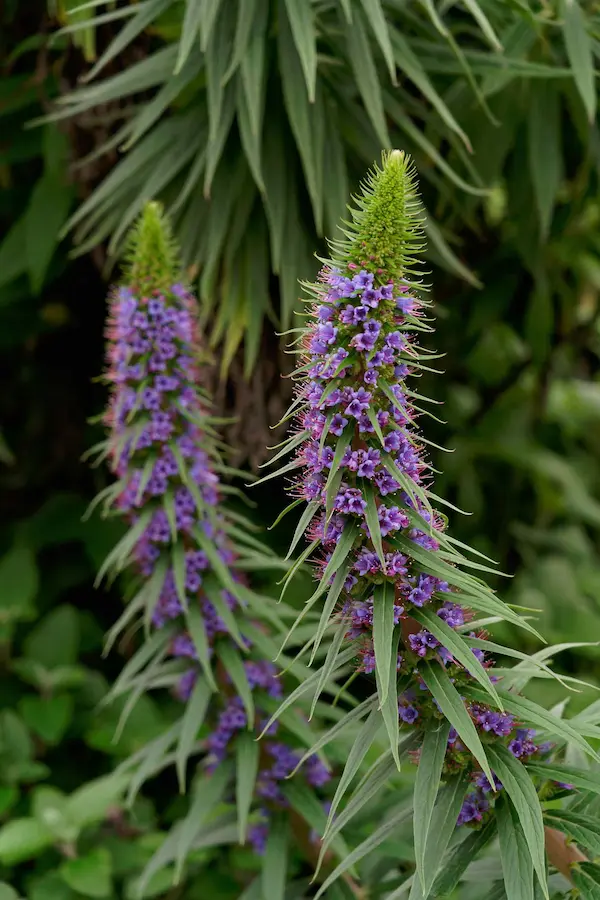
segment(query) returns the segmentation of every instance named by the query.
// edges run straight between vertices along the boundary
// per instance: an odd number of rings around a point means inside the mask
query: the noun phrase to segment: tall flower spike
[[[218,476],[221,465],[205,397],[201,394],[196,300],[177,278],[176,258],[166,222],[158,206],[150,204],[132,233],[125,283],[112,296],[107,330],[110,401],[105,420],[110,435],[103,450],[118,481],[100,495],[106,513],[122,516],[130,530],[110,554],[100,573],[132,570],[138,590],[110,635],[110,644],[127,627],[140,619],[146,627],[146,640],[121,673],[111,692],[112,696],[129,695],[134,702],[141,692],[169,684],[184,703],[179,721],[135,755],[129,764],[132,799],[147,777],[167,765],[174,755],[182,791],[190,757],[199,757],[199,782],[185,828],[200,828],[217,803],[237,801],[239,841],[248,837],[259,852],[268,843],[272,816],[288,817],[290,802],[285,780],[295,772],[294,790],[302,808],[311,810],[310,821],[302,822],[302,809],[294,827],[305,827],[309,849],[317,851],[308,838],[314,823],[314,805],[303,803],[304,792],[314,791],[324,807],[327,795],[321,791],[331,777],[323,755],[303,754],[297,734],[310,746],[314,741],[307,719],[294,715],[284,724],[266,722],[282,695],[284,681],[272,661],[283,633],[280,616],[294,613],[253,592],[246,571],[255,567],[255,555],[277,567],[279,560],[253,536],[254,525],[223,507]],[[182,865],[174,841],[159,850],[163,865],[171,859]],[[210,827],[216,834],[230,821],[230,812],[215,818]],[[290,671],[298,681],[310,674],[302,664],[294,663]],[[267,728],[268,738],[259,745],[255,733]],[[173,857],[164,855],[173,844]],[[281,842],[277,828],[273,840]]]
[[[491,671],[490,651],[518,658],[521,654],[488,641],[475,614],[496,617],[537,633],[470,571],[495,571],[472,557],[482,557],[446,534],[446,520],[431,504],[444,502],[432,492],[432,471],[418,423],[428,401],[414,387],[415,379],[437,356],[420,344],[431,332],[418,255],[423,247],[422,214],[414,168],[405,153],[394,151],[368,176],[341,241],[332,243],[333,259],[324,264],[318,283],[310,287],[311,321],[302,334],[297,396],[288,414],[296,411],[297,428],[286,446],[297,458],[282,470],[300,470],[293,493],[308,502],[293,543],[307,530],[311,543],[304,556],[313,555],[319,584],[290,631],[320,604],[320,621],[312,641],[312,659],[331,625],[337,637],[324,665],[333,674],[354,650],[357,672],[376,675],[376,694],[364,710],[365,721],[341,780],[349,784],[358,757],[363,758],[382,724],[387,731],[392,754],[399,768],[401,751],[420,745],[415,798],[415,847],[420,887],[426,897],[436,874],[428,842],[436,793],[430,782],[445,781],[443,804],[452,796],[449,826],[436,834],[435,861],[439,862],[456,822],[480,827],[493,818],[495,798],[503,786],[524,833],[533,866],[544,889],[546,884],[541,806],[525,765],[551,750],[540,732],[567,737],[591,756],[597,756],[577,729],[508,690],[510,675],[500,680]],[[334,796],[322,853],[335,830],[332,819],[344,793],[341,789]]]

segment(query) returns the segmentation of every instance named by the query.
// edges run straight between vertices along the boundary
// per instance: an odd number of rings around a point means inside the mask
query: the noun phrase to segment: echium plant
[[[111,296],[107,332],[110,399],[105,421],[109,434],[102,449],[117,480],[99,496],[107,513],[123,517],[130,528],[105,561],[101,574],[129,569],[136,591],[109,637],[109,645],[129,625],[143,626],[143,641],[118,678],[109,696],[127,696],[126,715],[144,691],[170,686],[183,703],[181,715],[171,727],[124,764],[131,777],[130,798],[147,778],[174,761],[183,791],[190,757],[199,757],[199,776],[187,819],[174,828],[145,875],[175,859],[178,871],[193,846],[250,841],[272,873],[274,857],[279,859],[277,880],[287,851],[287,835],[316,859],[316,831],[325,824],[326,786],[332,777],[322,755],[303,756],[299,747],[314,744],[315,736],[306,717],[290,711],[283,721],[269,725],[267,738],[261,745],[255,739],[282,696],[284,680],[273,661],[283,629],[282,618],[295,614],[252,590],[246,569],[281,564],[252,534],[253,524],[224,507],[218,472],[225,468],[218,451],[218,440],[201,385],[201,350],[195,299],[180,279],[177,257],[165,219],[156,203],[147,206],[132,234],[123,282]],[[286,666],[297,680],[307,677],[306,666],[288,659]],[[300,808],[289,828],[290,807]],[[326,690],[336,694],[338,688],[327,678]],[[214,812],[222,803],[231,804],[222,815]],[[292,784],[285,780],[296,771]]]
[[[437,356],[423,345],[432,331],[419,257],[423,247],[421,212],[414,169],[407,155],[395,150],[370,174],[343,230],[344,239],[331,243],[332,259],[324,263],[319,280],[310,289],[310,322],[299,334],[301,363],[297,371],[298,392],[288,415],[295,413],[297,426],[284,449],[297,455],[282,471],[300,471],[293,492],[307,503],[293,541],[294,547],[306,531],[311,543],[302,558],[313,557],[319,584],[290,632],[321,603],[319,626],[308,644],[314,656],[324,635],[334,633],[321,673],[328,678],[353,655],[356,673],[375,674],[376,694],[348,714],[348,726],[363,717],[332,804],[322,848],[385,782],[405,751],[418,761],[413,808],[416,870],[411,899],[437,893],[446,850],[455,832],[479,831],[482,846],[498,831],[508,898],[533,898],[534,873],[544,895],[548,895],[543,801],[568,795],[573,787],[599,792],[599,778],[556,761],[568,741],[595,760],[599,759],[584,737],[600,735],[594,723],[562,720],[519,694],[510,669],[495,672],[493,654],[520,659],[546,677],[552,673],[545,663],[490,641],[484,627],[502,619],[537,634],[531,624],[495,595],[475,573],[494,571],[446,531],[447,520],[435,507],[445,502],[432,491],[433,471],[418,422],[429,400],[418,393],[418,377]],[[337,821],[333,818],[351,781],[383,725],[389,737],[389,752],[361,783]],[[550,861],[568,873],[569,851],[561,839],[553,842]],[[390,832],[389,824],[370,836],[361,852],[372,851]],[[562,820],[558,826],[571,838],[576,825]],[[326,881],[318,895],[344,870],[343,863]]]

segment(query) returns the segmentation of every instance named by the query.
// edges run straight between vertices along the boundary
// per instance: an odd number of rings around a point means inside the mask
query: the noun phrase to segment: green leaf
[[[110,809],[120,804],[124,790],[128,780],[128,776],[119,776],[112,774],[91,781],[79,788],[68,797],[65,806],[65,811],[69,819],[81,828],[104,820]]]
[[[495,771],[501,781],[514,809],[522,828],[524,836],[536,873],[545,896],[548,896],[545,856],[545,844],[542,814],[539,798],[530,776],[524,766],[505,748],[499,744],[488,746],[488,755]]]
[[[12,866],[37,856],[53,843],[53,836],[51,831],[44,825],[32,818],[20,818],[11,820],[0,829],[0,860],[4,866]]]
[[[201,0],[198,2],[186,2],[184,16],[181,29],[177,59],[174,71],[174,74],[178,74],[182,69],[187,60],[198,37],[200,31],[203,26],[206,27],[206,3]],[[218,10],[219,0],[213,3],[215,17]],[[206,44],[205,42],[201,49],[205,50]]]
[[[322,804],[315,794],[313,790],[297,780],[292,780],[282,786],[283,792],[292,807],[319,836],[323,833],[326,819]],[[349,852],[343,837],[339,836],[332,842],[335,852],[343,859]]]
[[[285,0],[285,7],[291,31],[303,71],[310,103],[315,102],[317,66],[316,37],[312,4],[301,0]]]
[[[387,66],[392,84],[397,85],[395,64],[388,26],[381,0],[361,0],[365,15],[369,23],[381,50]],[[351,18],[346,18],[351,22]]]
[[[201,43],[202,52],[206,51],[219,11],[222,0],[201,0],[197,5],[199,7],[198,16],[200,25]],[[190,3],[189,5],[195,5]]]
[[[327,823],[328,830],[334,819],[335,813],[351,782],[357,773],[365,757],[373,743],[382,723],[381,714],[378,709],[372,709],[369,715],[360,728],[349,752],[330,807]],[[348,716],[354,716],[358,710],[354,710]]]
[[[249,43],[241,58],[240,71],[242,84],[247,106],[247,111],[251,132],[254,136],[258,136],[262,130],[266,81],[265,76],[265,66],[266,32],[268,21],[268,7],[264,5],[258,15],[254,15]]]
[[[450,727],[449,723],[443,722],[435,731],[425,731],[421,748],[414,791],[414,819],[413,823],[416,866],[424,896],[435,876],[435,872],[431,873],[430,879],[426,879],[425,858],[428,839],[436,798],[438,794]]]
[[[481,851],[492,839],[495,835],[497,826],[493,818],[482,829],[472,832],[460,843],[452,848],[443,860],[440,871],[435,880],[432,893],[435,897],[448,895],[452,893],[464,872]]]
[[[598,827],[598,821],[596,817],[583,815],[566,810],[556,810],[552,809],[544,812],[544,820],[547,825],[561,831],[583,848],[587,849],[592,856],[596,857],[600,856],[600,835]]]
[[[439,792],[436,804],[434,808],[423,856],[423,871],[425,882],[425,889],[421,894],[419,881],[414,881],[409,900],[424,900],[430,893],[432,884],[440,866],[440,861],[447,848],[456,827],[457,820],[469,783],[469,777],[464,772],[448,779],[447,783]]]
[[[186,781],[186,768],[191,751],[198,738],[198,733],[204,721],[210,702],[212,694],[212,686],[202,677],[198,677],[194,686],[191,696],[187,702],[182,720],[182,724],[175,755],[176,767],[181,794],[185,793]]]
[[[495,804],[495,810],[498,827],[500,850],[505,887],[508,900],[534,900],[533,863],[525,839],[521,824],[511,803],[504,797],[500,797]]]
[[[34,614],[33,602],[38,592],[39,575],[35,556],[29,547],[16,543],[0,560],[0,623],[30,619]]]
[[[576,887],[580,889],[582,897],[586,900],[600,900],[600,866],[594,864],[589,862],[580,862],[570,866],[570,872],[572,880]]]
[[[255,785],[259,762],[259,745],[252,734],[240,733],[236,740],[236,764],[237,768],[236,789],[236,798],[238,818],[239,842],[243,845],[246,841],[248,821]]]
[[[388,662],[389,669],[388,682],[390,686],[385,703],[381,703],[380,707],[390,742],[390,748],[398,769],[401,769],[398,744],[399,736],[398,694],[404,689],[403,683],[406,679],[402,680],[398,686],[397,663],[398,646],[400,635],[399,629],[395,629],[392,640]],[[382,696],[382,686],[376,669],[376,680],[378,696]]]
[[[412,803],[410,807],[401,809],[388,819],[346,857],[323,882],[315,896],[315,900],[323,896],[330,886],[342,875],[350,869],[358,862],[376,849],[397,829],[409,818],[412,812]]]
[[[88,82],[93,81],[103,68],[110,62],[122,53],[127,46],[167,9],[170,4],[170,0],[149,0],[149,2],[140,5],[139,11],[126,25],[122,27],[93,67],[84,75],[82,80]]]
[[[80,625],[79,614],[73,606],[62,605],[52,610],[32,629],[24,640],[23,649],[24,656],[36,661],[48,669],[53,669],[60,666],[74,665],[77,661],[80,639]]]
[[[216,692],[217,686],[211,666],[209,645],[202,613],[198,607],[191,605],[185,614],[186,624],[195,647],[204,674],[210,687]]]
[[[345,35],[345,41],[350,64],[354,73],[357,87],[378,139],[382,147],[390,148],[390,141],[383,104],[382,92],[376,67],[371,50],[365,25],[362,10],[357,7],[354,11],[352,25],[344,19],[343,24]]]
[[[44,698],[33,696],[24,696],[19,703],[19,709],[30,729],[48,744],[57,744],[63,737],[72,719],[74,702],[71,695],[63,694]]]
[[[484,35],[494,50],[502,52],[503,48],[497,36],[488,19],[477,0],[463,0],[463,2],[475,20],[476,20]]]
[[[570,783],[585,790],[596,794],[600,794],[600,775],[593,771],[588,771],[560,763],[529,762],[526,767],[532,774],[538,776],[543,779],[566,783]]]
[[[524,697],[499,689],[498,693],[507,711],[511,712],[519,718],[562,738],[571,740],[587,754],[599,761],[598,755],[575,727],[585,730],[580,723],[576,723],[576,727],[572,726],[567,720],[561,719]],[[485,697],[478,688],[469,686],[465,690],[465,694],[481,702],[486,702]]]
[[[498,707],[502,710],[502,703],[495,688],[483,666],[464,639],[449,626],[438,616],[429,609],[416,609],[413,614],[415,619],[431,632],[440,643],[449,650],[455,659],[464,666],[467,670],[484,688]]]
[[[109,851],[101,846],[84,855],[64,862],[60,868],[60,873],[65,882],[74,890],[87,897],[102,898],[110,896],[112,888],[112,863]]]
[[[321,104],[318,104],[318,91],[313,105],[309,102],[301,63],[295,44],[288,19],[281,0],[278,35],[278,51],[285,108],[301,159],[318,233],[321,234],[323,205],[322,190],[322,178],[323,156],[321,142],[322,120],[319,116]]]
[[[461,698],[445,670],[439,666],[426,663],[420,670],[424,681],[439,705],[443,713],[454,727],[465,746],[471,751],[479,763],[491,784],[494,784],[492,773],[485,752],[478,734]]]
[[[584,105],[589,121],[593,122],[596,112],[596,97],[594,63],[592,41],[588,33],[586,19],[580,6],[578,0],[562,0],[561,9],[564,20],[563,34],[567,53],[572,71],[574,80]]]
[[[254,704],[252,695],[252,691],[248,682],[244,665],[239,653],[229,641],[219,641],[217,649],[217,653],[236,690],[237,694],[241,699],[245,709],[248,721],[247,726],[250,731],[254,726]]]
[[[560,96],[555,87],[546,81],[531,86],[532,91],[529,105],[528,124],[528,136],[529,166],[539,215],[541,240],[544,241],[549,232],[555,200],[559,188],[562,175],[562,161],[560,107]]]
[[[193,799],[185,819],[172,832],[176,837],[176,860],[175,879],[177,883],[181,878],[185,862],[190,851],[195,844],[201,831],[207,822],[209,834],[212,827],[217,824],[210,815],[221,802],[226,791],[230,784],[232,765],[228,762],[220,765],[210,775],[204,775],[197,780],[194,786]],[[236,829],[234,839],[237,835]]]
[[[288,825],[288,818],[283,814],[276,814],[271,821],[263,862],[261,879],[263,900],[284,900],[285,896],[286,878],[289,846]]]
[[[395,601],[394,590],[394,585],[387,581],[375,587],[373,597],[373,642],[378,686],[380,690],[379,697],[380,707],[386,702],[391,680],[397,668],[390,666],[395,623],[394,618],[394,605]]]

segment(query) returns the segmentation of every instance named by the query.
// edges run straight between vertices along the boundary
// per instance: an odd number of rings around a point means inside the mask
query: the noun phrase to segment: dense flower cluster
[[[210,657],[218,655],[219,642],[231,640],[225,610],[243,613],[235,596],[220,586],[218,576],[205,551],[199,548],[199,535],[209,539],[222,563],[231,567],[237,556],[226,536],[220,511],[218,482],[204,438],[203,419],[206,415],[199,397],[195,298],[180,284],[172,284],[168,289],[147,291],[123,286],[113,296],[108,326],[108,380],[113,388],[105,420],[109,430],[109,459],[120,488],[113,507],[126,517],[136,538],[132,555],[138,574],[150,584],[160,579],[152,613],[152,624],[159,629],[170,623],[177,629],[168,646],[171,657],[193,662],[183,673],[175,691],[183,702],[189,700],[201,670],[196,647],[185,626],[186,610],[194,606],[200,609]],[[249,726],[244,705],[227,675],[218,673],[220,691],[208,716],[213,728],[206,741],[208,771],[235,751],[235,737]],[[296,768],[301,756],[285,743],[284,729],[276,722],[269,729],[271,736],[278,732],[279,743],[267,743],[264,762],[258,775],[256,794],[260,801],[261,833],[265,837],[270,809],[287,805],[278,784]],[[249,656],[244,662],[245,675],[263,726],[268,718],[261,710],[261,696],[280,698],[282,689],[274,664],[260,659],[248,638],[243,638]],[[323,786],[331,775],[316,756],[304,764],[301,775],[310,785]],[[230,568],[231,578],[239,583],[243,576]],[[183,573],[178,576],[178,561]]]
[[[302,473],[295,486],[299,496],[313,505],[313,518],[306,534],[322,548],[316,572],[322,577],[331,560],[339,556],[344,578],[337,614],[348,623],[346,638],[356,643],[359,670],[368,674],[376,670],[373,634],[374,607],[379,586],[387,582],[393,594],[393,612],[385,625],[399,627],[401,640],[396,669],[415,684],[399,697],[399,715],[401,722],[419,727],[427,718],[439,719],[443,714],[418,672],[422,661],[443,665],[458,692],[473,676],[436,635],[416,621],[421,610],[427,609],[453,630],[468,631],[468,622],[475,617],[470,609],[454,601],[449,583],[423,570],[418,551],[438,551],[444,530],[444,520],[430,505],[425,491],[431,484],[431,471],[416,423],[422,411],[416,401],[428,402],[409,387],[408,380],[429,356],[418,343],[419,334],[432,330],[425,319],[425,305],[404,278],[391,276],[375,254],[366,256],[364,240],[345,262],[325,267],[314,290],[313,318],[304,336],[298,427],[304,439],[297,454]],[[521,726],[515,717],[463,699],[465,707],[484,741],[500,740],[519,760],[541,752],[533,732]],[[452,729],[446,755],[446,771],[468,770],[473,778],[473,789],[467,796],[458,820],[461,824],[481,822],[490,807],[489,796],[502,788],[499,781],[492,787],[476,761]],[[481,649],[470,650],[486,670],[492,666]],[[344,540],[350,548],[345,555],[336,553]],[[484,638],[483,632],[469,632],[467,637]]]

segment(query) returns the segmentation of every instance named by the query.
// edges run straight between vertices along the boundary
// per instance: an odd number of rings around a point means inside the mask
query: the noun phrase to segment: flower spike
[[[385,725],[393,757],[400,766],[400,729],[413,731],[421,743],[417,756],[428,781],[445,781],[454,798],[445,843],[437,835],[436,862],[449,842],[454,824],[480,827],[494,817],[494,799],[503,791],[522,823],[534,869],[543,887],[546,882],[540,798],[524,765],[550,753],[551,746],[542,734],[566,736],[592,757],[597,756],[579,730],[502,687],[502,680],[494,674],[490,652],[515,656],[514,651],[491,643],[475,622],[476,614],[498,617],[536,633],[532,626],[501,601],[475,573],[492,571],[446,532],[446,519],[433,507],[433,472],[419,428],[425,399],[414,389],[414,380],[436,355],[420,343],[432,332],[422,280],[423,219],[414,167],[406,154],[394,150],[368,175],[340,240],[331,242],[332,260],[325,261],[317,283],[309,287],[311,321],[304,330],[294,409],[297,426],[286,447],[296,460],[283,470],[299,469],[293,493],[308,503],[293,541],[306,532],[319,584],[289,634],[306,615],[318,608],[321,616],[312,644],[313,655],[331,625],[344,634],[337,644],[340,660],[353,648],[357,672],[376,677],[375,706],[366,704],[364,726],[372,741],[379,725]],[[430,892],[435,874],[428,840],[437,790],[428,785],[426,797],[415,794],[415,840],[418,874],[424,898]],[[333,817],[344,793],[340,788],[333,801],[322,852],[335,832]],[[351,756],[369,749],[361,732]],[[328,654],[327,665],[334,669],[337,661]]]
[[[109,432],[105,450],[117,483],[104,495],[105,512],[124,518],[130,530],[108,557],[102,571],[132,571],[138,589],[113,632],[112,639],[137,620],[146,624],[146,640],[117,679],[110,696],[137,695],[168,684],[183,703],[181,718],[167,733],[156,738],[129,763],[132,798],[147,777],[175,759],[182,791],[191,757],[200,758],[197,795],[189,814],[199,826],[219,802],[237,803],[238,835],[242,843],[248,838],[259,853],[269,840],[271,818],[289,814],[288,779],[295,772],[290,790],[316,793],[317,809],[325,820],[323,789],[332,778],[324,755],[303,752],[316,741],[306,714],[291,713],[285,723],[267,723],[287,684],[272,661],[282,632],[281,617],[293,612],[253,592],[248,572],[254,568],[253,556],[286,567],[251,534],[252,525],[229,513],[222,500],[218,473],[222,467],[206,398],[201,388],[200,345],[196,299],[182,282],[168,224],[158,205],[149,203],[132,233],[124,284],[112,295],[107,330],[110,400],[105,422]],[[307,678],[306,666],[286,660],[287,668],[298,681]],[[334,695],[339,688],[331,677],[325,689]],[[268,733],[261,745],[255,739],[264,729]],[[319,846],[309,841],[316,858]]]

